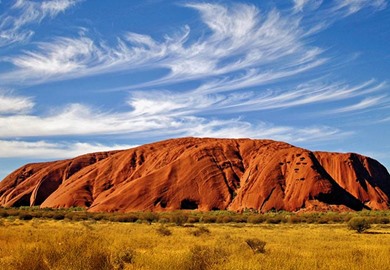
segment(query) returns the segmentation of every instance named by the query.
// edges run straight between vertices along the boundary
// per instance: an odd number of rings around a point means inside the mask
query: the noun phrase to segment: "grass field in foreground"
[[[79,221],[34,219],[27,221],[16,219],[0,219],[0,269],[68,269],[213,269],[376,269],[390,269],[390,224],[375,225],[366,233],[359,234],[354,231],[348,230],[346,224],[262,224],[258,225],[248,224],[196,224],[189,227],[170,224],[121,223],[105,221]],[[246,240],[252,238],[260,239],[266,242],[265,253],[256,253],[247,245]]]

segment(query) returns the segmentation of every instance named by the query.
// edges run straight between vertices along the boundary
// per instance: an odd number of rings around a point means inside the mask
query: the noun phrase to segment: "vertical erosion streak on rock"
[[[61,172],[57,171],[53,171],[43,177],[39,182],[36,187],[33,191],[30,198],[30,206],[33,206],[40,205],[61,185]]]
[[[272,195],[276,188],[277,187],[274,187],[263,201],[261,205],[258,210],[261,212],[265,212],[262,210],[266,207],[264,207],[266,204],[270,199]]]
[[[331,176],[324,168],[320,163],[314,154],[315,153],[310,153],[310,156],[314,165],[314,168],[319,174],[330,182],[332,186],[331,192],[327,193],[319,193],[317,197],[319,201],[323,202],[327,204],[340,205],[344,205],[351,209],[356,210],[360,210],[369,208],[365,206],[362,202],[356,198],[346,190],[340,187],[340,186]]]
[[[279,151],[275,151],[273,144],[264,146],[274,150],[270,151],[264,151],[264,149],[255,149],[252,154],[250,164],[246,169],[241,178],[241,187],[234,202],[230,206],[230,210],[235,210],[242,211],[246,209],[250,209],[262,211],[267,211],[272,209],[279,210],[284,209],[284,178],[280,180],[280,173],[279,162],[275,163],[275,160],[279,160]]]
[[[37,183],[34,179],[34,175],[41,171],[46,165],[42,163],[37,164],[27,164],[16,170],[9,175],[0,182],[0,205],[8,207],[9,206],[13,206],[14,204],[29,205],[31,193]],[[18,203],[16,202],[20,199],[22,202]],[[29,194],[28,196],[25,194]]]
[[[381,179],[386,179],[385,175],[386,169],[380,177],[380,172],[385,168],[382,168],[371,159],[355,154],[351,154],[349,158],[352,162],[352,166],[357,175],[358,175],[357,180],[363,189],[363,191],[359,189],[360,195],[358,198],[364,198],[363,203],[371,204],[375,203],[378,205],[382,205],[389,200],[390,194],[389,195],[390,184],[386,185],[384,181],[381,181]],[[378,172],[376,175],[370,173],[370,170],[374,166],[378,167],[373,171]],[[378,198],[374,201],[369,199],[374,196]],[[390,180],[388,177],[388,183]],[[364,194],[360,194],[363,192],[364,191]]]
[[[218,168],[228,191],[230,195],[230,201],[227,203],[230,204],[232,199],[233,199],[234,190],[231,184],[231,180],[229,179],[228,178],[226,171],[225,173],[226,166],[229,166],[229,163],[225,156],[223,157],[225,158],[221,166],[219,163],[219,162],[213,154],[212,158],[214,165]],[[232,168],[230,167],[229,167],[230,169]]]
[[[360,157],[364,159],[363,160],[362,164],[367,171],[367,172],[371,177],[371,182],[372,186],[377,187],[387,195],[387,198],[390,198],[390,177],[389,173],[385,167],[377,161],[371,158],[367,157]]]
[[[322,165],[339,185],[368,207],[375,209],[388,209],[390,201],[390,177],[385,167],[375,160],[353,153],[339,154],[323,152],[316,152],[315,154]]]
[[[73,205],[79,207],[89,207],[93,202],[93,194],[95,185],[90,183],[95,183],[97,169],[100,163],[104,161],[119,151],[114,151],[112,152],[103,152],[83,155],[74,159],[69,162],[64,162],[58,170],[58,174],[46,176],[42,185],[37,191],[36,196],[38,196],[38,200],[36,200],[35,205],[39,205],[43,204],[44,206],[51,205],[51,202],[57,200],[61,194],[70,198],[65,204],[54,204],[55,207],[65,207],[68,205]],[[93,176],[84,183],[82,188],[76,192],[63,192],[72,185],[77,181],[81,181],[85,175],[93,175]],[[51,189],[50,193],[47,191]]]

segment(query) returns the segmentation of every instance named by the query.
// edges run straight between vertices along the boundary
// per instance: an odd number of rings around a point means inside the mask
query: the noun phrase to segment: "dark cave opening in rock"
[[[197,209],[198,207],[198,202],[197,202],[193,200],[187,199],[183,199],[185,200],[182,200],[180,205],[180,209],[193,210]]]

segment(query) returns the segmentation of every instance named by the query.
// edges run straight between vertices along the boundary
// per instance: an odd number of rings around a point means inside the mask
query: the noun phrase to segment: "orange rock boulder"
[[[197,209],[203,211],[218,209],[226,209],[234,211],[253,209],[263,212],[274,210],[298,211],[302,209],[310,211],[339,210],[388,209],[390,202],[390,176],[385,167],[373,159],[356,154],[313,152],[284,143],[268,140],[192,138],[181,138],[154,143],[126,150],[89,154],[67,160],[26,165],[7,176],[0,184],[0,206],[37,206],[54,208],[80,206],[92,211],[119,211],[123,212],[147,210],[156,211],[170,211],[180,209]]]

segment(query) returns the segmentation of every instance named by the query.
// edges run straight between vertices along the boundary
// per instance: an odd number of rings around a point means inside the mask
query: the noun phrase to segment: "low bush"
[[[9,209],[7,210],[7,214],[8,218],[10,216],[15,217],[19,216],[20,212],[19,210],[15,209]]]
[[[170,231],[167,227],[166,227],[162,225],[160,226],[156,229],[156,231],[157,233],[162,236],[168,236],[172,235],[171,229]]]
[[[144,221],[145,221],[149,224],[152,224],[150,223],[155,222],[159,220],[159,218],[158,214],[150,212],[145,212],[141,213],[141,214],[139,218]]]
[[[330,221],[329,217],[323,216],[319,218],[318,217],[317,223],[320,224],[329,224],[330,222]]]
[[[302,221],[302,220],[299,216],[293,215],[289,217],[288,222],[292,224],[294,224],[301,223]]]
[[[54,213],[54,215],[52,215],[52,218],[55,220],[61,220],[65,219],[65,215],[62,213]]]
[[[126,264],[131,264],[135,261],[134,260],[136,253],[133,249],[129,248],[121,248],[117,253],[113,254],[111,259],[112,265],[114,268],[119,270],[126,269]]]
[[[390,222],[390,218],[388,217],[379,217],[377,221],[378,224],[389,224]]]
[[[34,217],[30,214],[26,213],[20,213],[19,215],[19,219],[24,220],[32,220],[33,218]]]
[[[205,246],[196,245],[190,249],[188,265],[185,269],[194,270],[205,270],[210,269],[224,261],[228,255],[223,249],[219,248],[213,248]]]
[[[352,230],[356,230],[359,233],[361,233],[371,228],[371,224],[369,222],[366,218],[358,217],[353,217],[355,218],[351,218],[348,223],[348,228]]]
[[[170,217],[170,222],[171,222],[177,225],[177,226],[181,226],[185,223],[187,222],[187,217],[184,213],[176,212],[174,213],[172,213]]]
[[[192,235],[196,236],[200,236],[206,234],[210,234],[210,230],[207,227],[203,226],[199,226],[196,230],[192,231],[191,232]]]
[[[273,224],[280,224],[282,222],[283,218],[280,216],[275,216],[273,217],[268,217],[266,221],[266,223]]]
[[[65,213],[65,218],[75,221],[79,221],[88,220],[89,218],[88,214],[85,212],[71,212],[66,214]],[[55,215],[57,215],[56,212]],[[54,219],[54,214],[53,217]]]
[[[97,221],[102,220],[109,220],[109,214],[101,213],[94,213],[91,217],[92,219]]]
[[[265,250],[266,242],[256,238],[245,239],[246,244],[251,248],[251,250],[255,253],[265,253]]]
[[[199,217],[195,216],[190,216],[187,220],[188,223],[198,223],[200,219]]]
[[[247,221],[248,217],[247,215],[238,214],[233,217],[233,222],[240,223],[245,223],[249,221]]]
[[[258,214],[256,215],[252,215],[248,216],[247,221],[249,223],[255,224],[259,224],[265,222],[266,218],[264,215]]]
[[[115,218],[111,221],[122,222],[134,222],[138,220],[138,216],[133,214],[122,214],[115,216]]]
[[[216,222],[219,223],[228,223],[233,221],[233,218],[230,216],[218,216]]]
[[[201,219],[202,222],[205,223],[215,223],[217,219],[217,217],[216,216],[204,215]]]
[[[8,217],[9,215],[7,211],[2,209],[0,212],[0,217]]]

